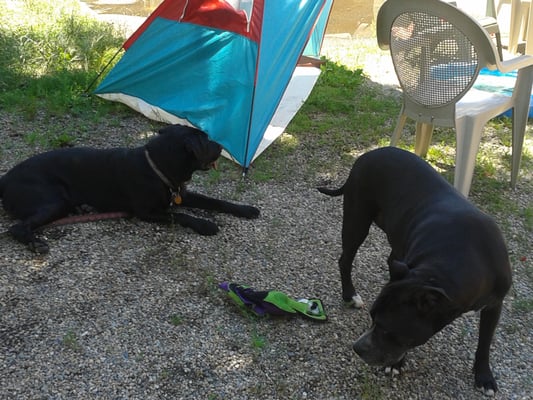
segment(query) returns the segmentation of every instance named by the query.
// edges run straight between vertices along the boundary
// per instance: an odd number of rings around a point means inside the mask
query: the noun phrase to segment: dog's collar
[[[180,193],[181,186],[176,187],[172,184],[168,178],[158,169],[154,162],[151,158],[147,149],[145,147],[144,153],[147,161],[149,165],[152,169],[165,185],[167,185],[170,191],[172,198],[172,203],[179,205],[182,201]]]

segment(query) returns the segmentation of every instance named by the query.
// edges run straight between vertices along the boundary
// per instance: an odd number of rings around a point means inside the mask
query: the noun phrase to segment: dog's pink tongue
[[[215,170],[217,170],[217,165],[216,161],[213,161],[211,164],[211,168]]]

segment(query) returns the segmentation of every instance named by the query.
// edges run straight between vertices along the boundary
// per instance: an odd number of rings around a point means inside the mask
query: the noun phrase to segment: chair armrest
[[[521,56],[500,62],[497,62],[496,67],[498,70],[504,73],[510,72],[514,70],[518,70],[528,66],[533,65],[533,55],[521,55]]]

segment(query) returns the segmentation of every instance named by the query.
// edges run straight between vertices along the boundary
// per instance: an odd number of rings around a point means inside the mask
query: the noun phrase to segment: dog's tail
[[[3,196],[4,189],[5,185],[5,181],[4,176],[0,176],[0,198],[4,197]]]
[[[344,184],[342,187],[335,189],[331,189],[324,187],[318,187],[317,190],[322,193],[331,196],[338,196],[343,195],[344,191]]]

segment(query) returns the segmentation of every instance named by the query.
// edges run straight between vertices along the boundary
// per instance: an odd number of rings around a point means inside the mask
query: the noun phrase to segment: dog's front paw
[[[405,363],[405,357],[402,357],[399,361],[393,364],[394,365],[387,366],[384,368],[384,372],[392,377],[394,377],[400,375],[402,368]]]
[[[210,221],[206,220],[198,219],[190,226],[194,231],[201,235],[207,236],[211,236],[217,234],[219,230],[218,226],[214,223]]]
[[[355,308],[359,309],[363,307],[364,303],[360,295],[359,294],[355,294],[351,297],[352,298],[344,299],[344,305],[349,308]]]
[[[400,368],[397,368],[393,366],[389,366],[384,369],[385,374],[389,375],[392,377],[394,377],[400,374],[401,370]]]
[[[249,219],[253,219],[258,218],[260,214],[260,210],[257,207],[244,205],[239,207],[239,216],[245,218]]]
[[[497,385],[495,380],[489,368],[488,371],[482,372],[475,371],[475,384],[477,389],[483,392],[486,396],[490,396],[490,397],[494,396],[497,390]]]

